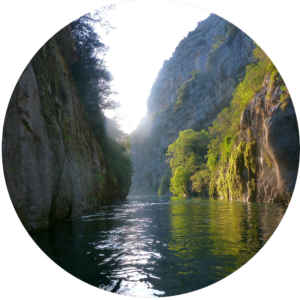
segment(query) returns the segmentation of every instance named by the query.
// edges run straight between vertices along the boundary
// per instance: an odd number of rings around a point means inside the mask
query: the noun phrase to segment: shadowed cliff
[[[126,198],[131,184],[130,174],[121,182],[117,167],[113,168],[108,162],[108,142],[115,147],[114,151],[121,157],[126,155],[125,150],[114,141],[110,141],[105,135],[101,141],[96,136],[90,125],[89,116],[78,93],[71,70],[70,65],[79,59],[69,25],[44,44],[25,69],[18,82],[10,100],[5,120],[3,138],[3,164],[6,181],[9,193],[17,213],[26,229],[31,231],[47,228],[49,224],[61,219],[78,217],[85,210],[99,206],[102,202]],[[106,132],[104,127],[97,129]],[[120,173],[124,170],[119,166]]]

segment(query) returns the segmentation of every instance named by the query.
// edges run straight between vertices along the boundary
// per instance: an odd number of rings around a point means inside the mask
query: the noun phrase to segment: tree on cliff
[[[253,52],[256,62],[246,67],[246,73],[244,78],[235,89],[230,106],[226,108],[219,114],[214,122],[208,129],[212,138],[208,146],[207,165],[210,171],[210,196],[222,194],[222,190],[229,190],[228,185],[233,176],[229,174],[230,164],[235,163],[235,157],[233,157],[234,150],[239,147],[240,124],[241,116],[244,110],[246,109],[256,93],[260,91],[263,85],[265,77],[270,75],[270,80],[269,89],[272,90],[276,81],[276,77],[278,76],[278,71],[272,62],[259,46],[257,45]],[[258,114],[261,108],[257,106],[256,110]],[[251,147],[250,142],[248,147]]]
[[[114,109],[119,104],[109,98],[114,93],[111,89],[110,82],[112,81],[112,77],[105,64],[104,56],[108,49],[101,41],[101,36],[96,32],[95,25],[99,24],[108,30],[112,28],[109,24],[102,16],[103,12],[112,8],[111,6],[106,8],[83,16],[71,23],[72,34],[74,39],[79,58],[72,66],[72,72],[76,82],[81,98],[89,110],[94,110],[98,105],[103,109]]]
[[[115,176],[118,180],[118,184],[122,186],[130,186],[133,169],[131,161],[127,150],[128,146],[121,138],[125,137],[118,127],[116,123],[111,120],[110,121],[103,115],[103,110],[108,109],[115,109],[119,104],[110,98],[114,93],[111,88],[112,76],[108,70],[105,63],[104,56],[108,49],[101,41],[101,38],[96,30],[96,25],[99,24],[107,31],[113,28],[103,17],[103,14],[114,6],[109,6],[100,10],[85,15],[71,23],[72,34],[74,39],[79,58],[71,67],[73,76],[77,87],[80,98],[84,105],[86,118],[90,125],[105,154],[107,172],[106,177],[112,179],[115,183]]]
[[[190,179],[192,183],[192,190],[199,194],[206,194],[209,189],[210,177],[210,171],[203,162],[200,167],[200,169],[197,173],[190,177]]]
[[[189,171],[180,166],[178,167],[177,167],[174,173],[174,175],[171,179],[170,191],[175,195],[184,196],[188,195],[190,191],[189,187],[189,183],[190,173]]]
[[[179,136],[177,140],[172,144],[168,148],[166,155],[170,158],[170,165],[173,176],[176,169],[180,166],[192,173],[192,174],[196,172],[201,163],[205,161],[205,156],[207,152],[207,146],[209,142],[209,135],[206,131],[196,132],[191,129],[179,132]]]
[[[169,158],[170,165],[172,172],[172,176],[170,184],[170,191],[174,194],[178,195],[182,195],[190,193],[190,177],[197,172],[200,171],[200,167],[206,162],[207,146],[209,142],[209,133],[205,131],[197,132],[191,129],[179,132],[179,136],[177,140],[172,144],[168,148],[166,156],[170,157]]]

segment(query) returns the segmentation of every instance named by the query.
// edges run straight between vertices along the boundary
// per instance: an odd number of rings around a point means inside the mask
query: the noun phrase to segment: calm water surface
[[[68,272],[91,285],[120,294],[132,296],[145,297],[168,296],[186,293],[208,286],[229,275],[240,267],[256,254],[272,235],[282,218],[287,208],[285,205],[262,203],[247,203],[214,199],[171,197],[141,197],[137,198],[129,198],[125,201],[105,206],[98,210],[86,214],[79,219],[70,220],[58,223],[47,231],[31,235],[35,241],[47,255]]]

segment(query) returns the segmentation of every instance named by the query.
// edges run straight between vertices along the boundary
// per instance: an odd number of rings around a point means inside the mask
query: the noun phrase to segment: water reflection
[[[170,198],[132,198],[120,203],[103,207],[100,211],[88,213],[80,219],[61,222],[51,228],[46,232],[36,233],[31,236],[43,250],[60,266],[78,278],[90,284],[105,290],[125,295],[144,297],[171,296],[196,290],[211,284],[229,275],[248,261],[267,241],[278,225],[286,209],[283,205],[260,203],[248,203],[211,199],[172,197]]]

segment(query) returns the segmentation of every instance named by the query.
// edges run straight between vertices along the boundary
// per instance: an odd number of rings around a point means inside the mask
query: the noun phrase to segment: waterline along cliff
[[[170,194],[181,195],[207,195],[249,201],[282,202],[289,203],[296,180],[299,160],[299,144],[298,127],[294,108],[288,91],[283,80],[274,65],[261,49],[243,32],[227,21],[213,14],[201,23],[180,42],[171,58],[165,62],[154,83],[149,97],[147,115],[141,122],[136,131],[131,134],[132,150],[132,159],[134,166],[133,184],[130,191],[132,195]]]
[[[97,90],[98,86],[97,81],[94,86],[88,86],[89,96],[85,92],[87,85],[80,76],[87,68],[85,64],[88,60],[90,71],[92,66],[96,66],[93,74],[94,78],[99,74],[99,78],[109,85],[109,74],[106,70],[97,68],[97,58],[87,53],[85,49],[90,49],[94,51],[96,47],[105,47],[97,39],[93,40],[79,34],[80,29],[93,34],[92,24],[81,18],[62,30],[48,41],[37,53],[25,69],[16,86],[9,103],[4,126],[3,141],[3,163],[5,176],[9,193],[17,213],[26,229],[32,231],[46,228],[52,223],[61,219],[79,217],[84,210],[97,207],[104,201],[126,198],[131,184],[131,163],[124,146],[108,136],[105,130],[105,118],[100,107],[108,102],[96,100],[92,102],[94,93],[96,98],[101,100],[107,94],[107,85],[105,91]],[[80,49],[80,45],[92,41],[94,45]]]

